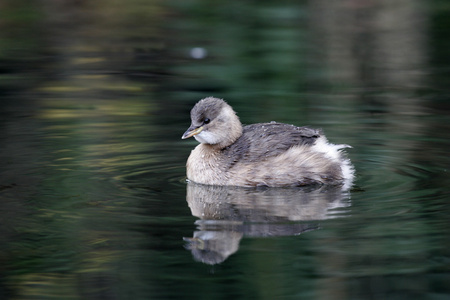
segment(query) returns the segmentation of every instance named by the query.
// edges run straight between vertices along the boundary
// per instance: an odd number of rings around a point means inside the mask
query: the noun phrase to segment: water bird
[[[236,113],[229,104],[222,99],[208,97],[197,102],[190,112],[191,125],[182,136],[182,140],[193,136],[200,144],[193,149],[187,161],[187,179],[197,183],[209,185],[253,187],[263,186],[272,187],[284,187],[301,186],[317,184],[324,185],[341,185],[346,189],[351,186],[354,176],[354,169],[350,161],[342,150],[351,146],[344,144],[336,145],[328,142],[321,130],[307,127],[302,127],[276,122],[260,123],[243,126]]]

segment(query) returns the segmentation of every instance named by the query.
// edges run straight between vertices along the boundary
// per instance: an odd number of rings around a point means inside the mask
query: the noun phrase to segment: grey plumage
[[[291,125],[280,123],[272,122],[270,123],[260,123],[248,125],[244,127],[242,136],[234,143],[222,150],[223,155],[230,159],[227,163],[229,169],[237,162],[245,163],[256,162],[267,159],[271,157],[279,155],[295,145],[312,145],[320,135],[320,131],[316,129],[312,129],[307,127],[298,127]]]
[[[191,111],[191,125],[183,135],[183,139],[193,136],[201,143],[192,152],[187,163],[187,177],[194,182],[213,185],[260,186],[300,186],[312,184],[321,184],[342,185],[348,188],[351,184],[354,172],[349,160],[339,151],[347,146],[330,144],[320,130],[273,122],[253,124],[243,127],[236,114],[226,102],[220,99],[209,97],[199,101]]]

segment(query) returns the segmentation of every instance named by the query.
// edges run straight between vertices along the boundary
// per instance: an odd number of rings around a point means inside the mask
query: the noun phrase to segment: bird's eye
[[[203,121],[204,124],[206,124],[210,123],[210,119],[209,118],[205,118]]]

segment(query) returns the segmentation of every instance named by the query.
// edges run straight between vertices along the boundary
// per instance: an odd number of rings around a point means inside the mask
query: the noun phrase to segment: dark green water
[[[59,1],[19,1],[2,1],[0,13],[0,299],[447,299],[450,295],[449,155],[450,141],[449,103],[450,89],[449,32],[450,5],[445,1],[343,1],[339,4],[322,1],[207,2],[203,1],[127,1],[123,3],[72,1],[62,5]],[[275,121],[322,128],[331,142],[351,144],[348,154],[358,172],[354,187],[348,194],[334,189],[264,189],[208,188],[185,183],[185,162],[196,141],[180,139],[190,123],[188,110],[201,98],[212,95],[228,100],[244,123]]]

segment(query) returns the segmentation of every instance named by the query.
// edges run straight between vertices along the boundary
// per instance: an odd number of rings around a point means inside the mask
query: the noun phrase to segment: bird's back
[[[229,158],[227,167],[231,168],[236,162],[258,162],[282,154],[292,147],[299,145],[313,145],[322,133],[319,130],[306,127],[297,127],[293,125],[271,122],[273,123],[260,123],[244,126],[242,136],[236,142],[222,150],[224,157]]]

